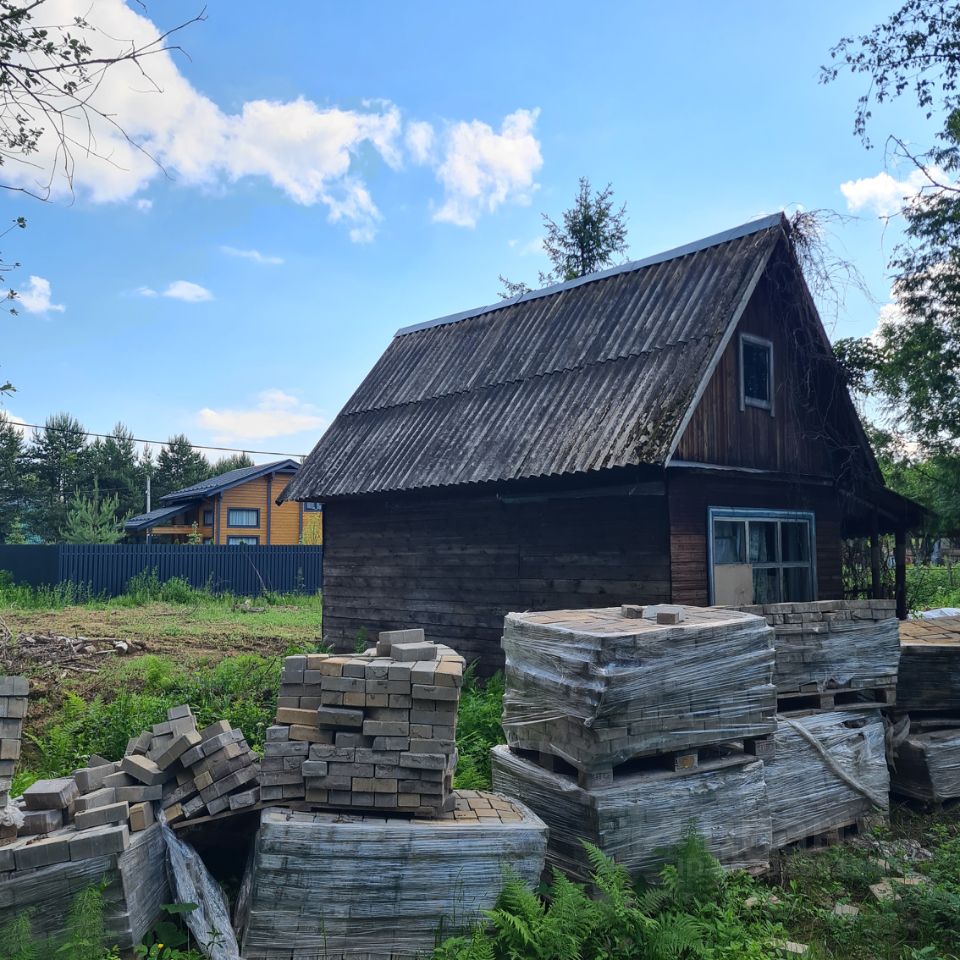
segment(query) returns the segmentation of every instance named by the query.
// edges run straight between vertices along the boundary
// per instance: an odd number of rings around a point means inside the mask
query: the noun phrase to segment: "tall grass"
[[[182,605],[230,607],[246,599],[227,592],[215,592],[210,584],[202,588],[196,588],[181,576],[160,580],[154,567],[130,578],[122,595],[113,598],[94,593],[90,584],[67,581],[51,586],[34,586],[13,583],[10,572],[0,569],[0,608],[23,610],[57,610],[73,606],[122,608],[144,606],[157,602]],[[265,591],[256,598],[257,604],[297,606],[317,601],[317,596],[295,593],[287,594]]]

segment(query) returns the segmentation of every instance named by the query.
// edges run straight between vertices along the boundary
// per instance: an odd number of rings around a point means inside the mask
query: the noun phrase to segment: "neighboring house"
[[[126,521],[126,534],[136,537],[149,535],[153,541],[163,538],[171,542],[185,542],[196,533],[206,543],[225,545],[286,545],[302,543],[317,544],[322,543],[322,506],[318,503],[290,503],[279,506],[275,502],[300,467],[296,460],[288,459],[234,470],[160,497],[160,507]]]
[[[876,545],[876,588],[879,592],[879,534],[896,532],[902,613],[905,530],[921,518],[920,508],[886,488],[802,276],[785,218],[775,215],[669,252],[496,304],[400,330],[280,498],[324,502],[324,639],[351,650],[360,631],[423,626],[429,636],[496,667],[506,611],[606,606],[628,602],[741,603],[842,598],[841,538],[869,534]]]

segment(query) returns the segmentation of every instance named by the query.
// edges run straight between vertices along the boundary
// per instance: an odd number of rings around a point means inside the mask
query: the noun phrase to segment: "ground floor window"
[[[259,536],[227,536],[227,545],[259,545]]]
[[[808,512],[712,507],[709,511],[709,565],[711,602],[719,604],[737,604],[791,602],[806,602],[816,598],[815,540],[814,514]]]

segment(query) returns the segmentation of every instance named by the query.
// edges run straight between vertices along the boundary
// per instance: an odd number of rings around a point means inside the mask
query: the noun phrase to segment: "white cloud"
[[[150,298],[159,296],[158,292],[153,288],[146,286],[141,286],[135,291],[137,295]]]
[[[284,263],[284,259],[278,256],[266,255],[255,249],[243,249],[237,248],[227,245],[221,245],[221,252],[229,256],[249,260],[262,265],[280,265]]]
[[[67,136],[73,140],[73,189],[95,203],[130,202],[146,214],[153,202],[138,195],[165,173],[178,183],[216,190],[249,178],[264,179],[297,204],[326,206],[329,221],[342,224],[356,243],[373,239],[382,216],[359,172],[373,156],[397,171],[406,159],[433,166],[445,193],[434,219],[468,226],[506,201],[527,202],[542,162],[539,143],[532,133],[538,111],[519,110],[505,118],[500,133],[478,120],[448,124],[440,146],[432,124],[422,120],[405,123],[397,106],[387,100],[367,100],[352,110],[321,104],[301,96],[289,101],[253,99],[228,112],[195,88],[180,71],[170,52],[158,52],[145,60],[148,81],[134,62],[111,66],[90,101],[104,116],[87,123],[74,110],[63,115]],[[44,23],[69,25],[50,28],[53,35],[72,28],[77,13],[87,14],[98,30],[83,35],[98,56],[108,57],[156,42],[159,30],[139,9],[120,0],[98,0],[88,11],[75,0],[44,0]],[[49,184],[53,197],[70,194],[56,137],[48,128],[31,163],[5,165],[5,176],[13,185],[40,192]],[[28,123],[51,127],[38,116],[28,117]]]
[[[31,274],[26,285],[21,286],[17,291],[17,301],[28,313],[41,314],[51,312],[64,312],[66,308],[61,304],[55,304],[51,302],[51,286],[49,280]]]
[[[249,408],[229,409],[202,408],[198,413],[196,419],[199,426],[210,431],[215,442],[220,443],[254,440],[260,441],[294,434],[304,431],[322,431],[327,425],[327,420],[321,416],[315,407],[280,389],[269,389],[257,394],[255,405]]]
[[[0,410],[0,417],[5,417],[7,422],[23,437],[27,438],[29,429],[23,419],[14,415],[8,411]]]
[[[918,196],[922,188],[931,184],[931,180],[920,169],[914,169],[904,178],[899,180],[886,172],[882,172],[873,177],[847,181],[839,185],[849,210],[853,212],[868,209],[882,217],[888,217],[900,212],[905,204]],[[930,172],[938,182],[948,182],[941,171],[935,169]]]
[[[518,239],[512,239],[508,241],[508,246],[521,256],[540,255],[544,253],[543,241],[542,237],[536,237],[525,242]]]
[[[438,179],[445,189],[445,201],[434,215],[434,220],[473,227],[481,214],[492,212],[504,202],[528,203],[532,192],[537,188],[533,177],[543,165],[540,144],[532,132],[540,111],[520,109],[507,116],[501,126],[501,132],[497,133],[487,124],[477,120],[452,124],[447,131],[443,151],[443,159],[437,170]]]
[[[432,160],[435,136],[434,127],[427,121],[412,121],[407,124],[405,135],[406,146],[414,162],[418,164],[426,164]]]
[[[214,299],[213,295],[210,290],[198,284],[184,280],[178,280],[169,284],[167,288],[163,291],[162,296],[190,303],[209,301]]]

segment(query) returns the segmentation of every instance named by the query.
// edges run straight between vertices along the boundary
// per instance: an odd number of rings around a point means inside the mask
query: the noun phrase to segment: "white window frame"
[[[741,333],[739,339],[739,392],[740,410],[744,411],[747,406],[767,410],[774,416],[774,345],[772,341],[752,334]],[[763,400],[747,396],[745,388],[744,346],[745,342],[768,349],[768,400]]]
[[[811,599],[815,601],[818,597],[818,589],[816,559],[816,527],[815,514],[811,511],[801,511],[732,507],[708,507],[708,525],[707,536],[708,558],[709,602],[715,603],[714,526],[716,520],[743,520],[747,522],[745,533],[746,562],[756,569],[780,569],[780,602],[801,602],[783,599],[783,570],[789,568],[810,568]],[[749,520],[771,522],[777,522],[777,561],[749,564]],[[781,526],[782,521],[792,522],[803,521],[809,523],[809,545],[810,557],[808,561],[783,561]]]
[[[227,522],[226,527],[229,529],[256,529],[260,527],[260,508],[251,508],[237,507],[235,508],[228,508],[227,513]],[[257,516],[254,523],[244,523],[240,524],[231,522],[231,515],[240,511],[253,513]]]

